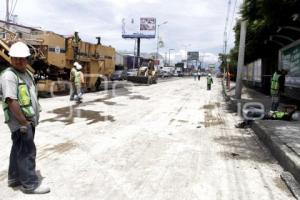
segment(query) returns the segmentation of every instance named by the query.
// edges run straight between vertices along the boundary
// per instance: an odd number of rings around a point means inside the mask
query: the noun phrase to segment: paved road
[[[2,149],[0,153],[0,199],[79,199],[134,200],[138,199],[153,200],[165,199],[176,200],[190,199],[213,200],[258,200],[288,200],[293,198],[280,178],[281,168],[250,130],[236,130],[233,125],[237,122],[238,117],[228,111],[221,95],[221,87],[217,80],[211,91],[206,91],[205,80],[197,81],[185,78],[172,81],[163,82],[155,85],[128,87],[114,91],[86,94],[83,103],[79,105],[68,102],[68,97],[59,97],[48,99],[40,99],[43,109],[41,122],[36,135],[38,171],[47,183],[51,186],[52,192],[46,195],[38,196],[29,196],[6,187],[8,157],[10,145],[10,139],[9,132],[5,125],[1,124],[0,145]],[[0,120],[4,119],[1,111]]]

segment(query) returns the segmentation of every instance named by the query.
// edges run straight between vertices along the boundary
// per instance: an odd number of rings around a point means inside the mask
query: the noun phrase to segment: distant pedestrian
[[[85,83],[84,78],[84,76],[82,72],[82,67],[79,63],[76,67],[76,69],[74,81],[75,86],[77,93],[75,96],[75,100],[80,103],[82,99],[83,93],[83,84]]]
[[[197,72],[195,70],[193,73],[194,80],[196,81],[197,79]]]
[[[197,72],[198,80],[199,82],[201,77],[201,72],[199,71]]]
[[[207,90],[211,90],[211,86],[213,83],[213,77],[212,79],[211,74],[208,74],[207,79]]]
[[[30,55],[30,51],[27,45],[22,42],[16,42],[11,47],[9,51],[9,55],[11,58],[11,66],[6,69],[1,75],[0,88],[2,92],[2,103],[4,112],[5,120],[11,132],[12,144],[8,173],[8,186],[13,188],[20,186],[22,191],[25,193],[36,194],[42,194],[50,192],[50,189],[40,183],[36,171],[36,147],[34,141],[36,125],[38,125],[40,108],[37,96],[37,88],[35,84],[33,75],[26,69],[27,59]]]

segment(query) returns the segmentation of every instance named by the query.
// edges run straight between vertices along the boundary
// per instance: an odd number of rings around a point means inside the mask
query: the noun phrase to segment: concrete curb
[[[288,172],[283,172],[281,175],[282,180],[283,180],[286,184],[297,200],[300,200],[300,184],[294,179],[293,175]]]
[[[259,138],[270,150],[272,154],[278,161],[284,169],[290,172],[295,178],[299,183],[300,181],[300,159],[297,154],[293,151],[275,135],[272,135],[272,133],[268,133],[264,128],[263,125],[259,124],[259,122],[254,122],[252,126],[253,131],[254,131]]]

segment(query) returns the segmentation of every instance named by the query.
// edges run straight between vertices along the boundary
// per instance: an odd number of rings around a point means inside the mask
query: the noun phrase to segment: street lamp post
[[[159,27],[163,25],[168,23],[168,21],[166,21],[162,23],[157,25],[157,45],[156,60],[157,60],[159,56]]]
[[[169,49],[169,67],[171,65],[170,62],[170,53],[172,50],[176,50],[174,49]]]

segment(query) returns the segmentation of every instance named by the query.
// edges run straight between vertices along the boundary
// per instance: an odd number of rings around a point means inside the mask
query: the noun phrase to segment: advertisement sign
[[[187,56],[188,60],[199,60],[199,52],[187,52]]]
[[[285,84],[287,86],[300,88],[300,40],[299,40],[289,46],[284,48],[280,50],[280,68],[288,71],[288,73],[285,80],[286,81]]]
[[[151,39],[155,38],[156,32],[156,18],[148,17],[144,17],[139,19],[131,18],[126,18],[128,19],[123,18],[122,23],[122,37],[126,39],[127,38],[146,38]]]

